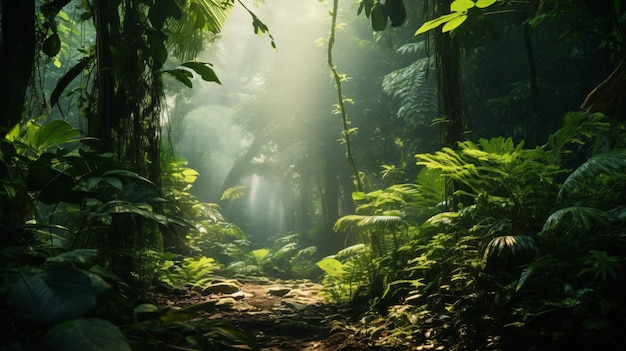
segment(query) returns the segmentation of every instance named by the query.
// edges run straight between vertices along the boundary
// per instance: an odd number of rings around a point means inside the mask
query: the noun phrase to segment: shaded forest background
[[[622,1],[361,0],[357,1],[21,1],[1,1],[0,81],[2,86],[0,195],[2,324],[10,327],[0,336],[7,349],[72,349],[78,334],[106,341],[111,349],[240,347],[259,348],[254,342],[230,326],[207,323],[188,328],[184,317],[159,312],[158,305],[142,304],[146,291],[209,285],[212,274],[234,278],[259,274],[280,279],[305,278],[322,282],[327,303],[348,306],[365,322],[358,325],[360,333],[392,349],[502,350],[622,349],[625,318],[624,170],[626,166],[623,118],[625,14]]]

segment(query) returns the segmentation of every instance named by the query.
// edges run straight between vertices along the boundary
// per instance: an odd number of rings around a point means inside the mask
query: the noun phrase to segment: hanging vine
[[[346,146],[346,158],[354,174],[356,182],[356,192],[363,192],[363,187],[361,179],[352,154],[350,138],[350,131],[351,133],[350,123],[345,108],[345,102],[346,100],[342,92],[342,77],[337,70],[333,62],[332,52],[335,40],[336,24],[339,0],[333,0],[333,8],[331,14],[331,28],[328,43],[327,58],[327,63],[330,68],[336,87],[338,100],[337,111],[341,116],[343,125],[342,138]]]

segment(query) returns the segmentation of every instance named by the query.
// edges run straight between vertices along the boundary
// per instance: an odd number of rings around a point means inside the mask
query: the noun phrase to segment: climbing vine
[[[362,182],[352,154],[350,139],[350,134],[356,131],[356,128],[350,128],[350,123],[345,108],[345,102],[349,100],[344,97],[342,90],[342,83],[345,79],[345,75],[341,75],[338,71],[333,61],[332,52],[334,46],[336,29],[336,23],[338,8],[338,0],[333,0],[333,9],[331,13],[331,28],[328,41],[327,58],[327,63],[330,68],[336,86],[338,102],[336,112],[341,115],[343,127],[342,135],[342,139],[346,146],[346,156],[349,164],[354,174],[357,192],[363,192],[363,187]]]

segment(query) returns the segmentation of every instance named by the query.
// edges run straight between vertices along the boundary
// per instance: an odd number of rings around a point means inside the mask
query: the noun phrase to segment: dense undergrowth
[[[217,204],[199,202],[189,191],[198,174],[183,161],[164,158],[166,165],[161,188],[112,159],[111,154],[98,154],[75,147],[83,140],[79,131],[62,120],[44,125],[32,122],[12,130],[2,142],[1,156],[4,167],[0,181],[3,206],[2,240],[0,244],[0,290],[1,302],[0,319],[3,329],[0,335],[0,349],[13,350],[170,350],[188,348],[201,350],[230,349],[258,349],[257,345],[246,335],[224,321],[194,319],[191,312],[167,310],[148,298],[151,291],[174,291],[209,285],[215,276],[266,275],[285,278],[311,276],[318,268],[310,263],[316,247],[305,245],[304,234],[291,233],[273,238],[270,247],[253,247],[242,230],[224,219]],[[231,200],[238,197],[231,191]]]
[[[2,197],[11,203],[3,217],[13,220],[2,224],[0,311],[2,349],[107,350],[146,350],[258,348],[251,339],[224,321],[194,320],[189,312],[165,310],[147,298],[146,291],[157,289],[173,290],[211,284],[211,276],[235,277],[257,275],[284,278],[323,278],[323,293],[328,302],[350,305],[363,316],[358,329],[359,336],[378,339],[384,345],[404,349],[486,350],[622,349],[625,345],[619,334],[626,324],[624,256],[626,252],[624,237],[626,153],[623,142],[623,126],[610,124],[601,114],[569,113],[562,128],[551,135],[543,147],[529,149],[505,137],[460,142],[457,147],[415,156],[422,169],[414,184],[398,184],[368,193],[353,193],[358,212],[338,219],[334,230],[346,234],[346,247],[331,257],[318,258],[312,233],[296,232],[276,236],[264,245],[252,244],[241,229],[224,219],[218,205],[198,201],[189,191],[198,174],[183,161],[165,158],[166,170],[160,188],[104,155],[70,147],[81,139],[78,131],[61,121],[41,126],[31,122],[2,141]],[[234,202],[242,193],[234,188],[224,196]],[[118,240],[134,240],[122,246]],[[120,248],[137,247],[131,253]]]
[[[505,137],[461,142],[456,149],[445,148],[433,154],[417,154],[417,163],[424,167],[415,184],[400,184],[366,194],[354,194],[360,204],[356,214],[343,217],[336,223],[335,230],[349,233],[350,246],[318,263],[325,270],[324,291],[329,299],[367,306],[362,333],[381,338],[388,344],[414,349],[467,350],[570,350],[577,349],[620,350],[626,343],[620,333],[626,326],[624,296],[626,242],[624,238],[626,152],[623,143],[623,126],[610,125],[600,114],[570,113],[565,118],[563,128],[551,135],[544,146],[530,149]],[[608,140],[609,131],[617,131],[618,138]]]

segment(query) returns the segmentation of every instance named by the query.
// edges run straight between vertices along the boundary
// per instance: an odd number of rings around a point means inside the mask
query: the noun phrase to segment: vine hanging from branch
[[[328,42],[327,58],[327,63],[330,68],[336,87],[338,99],[337,111],[341,116],[343,125],[342,138],[346,146],[346,158],[354,174],[356,182],[356,192],[362,192],[363,190],[362,182],[354,160],[351,148],[350,135],[351,129],[349,120],[345,108],[345,104],[346,100],[342,92],[342,77],[337,70],[333,62],[332,52],[335,40],[336,24],[339,0],[333,0],[333,8],[331,14],[331,27]]]

